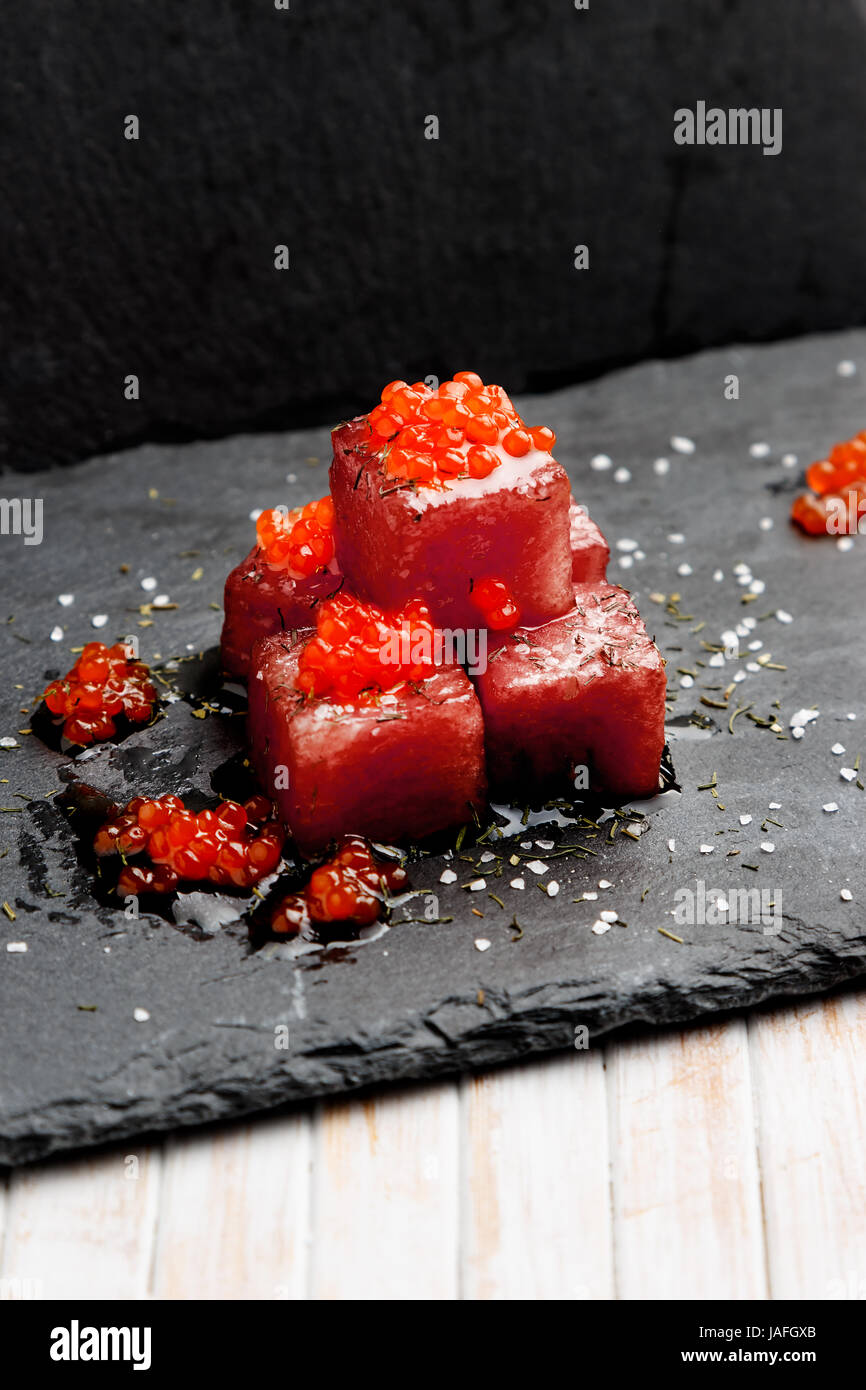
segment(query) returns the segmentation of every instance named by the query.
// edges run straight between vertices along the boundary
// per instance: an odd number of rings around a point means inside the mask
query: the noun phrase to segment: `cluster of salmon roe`
[[[206,880],[221,886],[248,888],[278,867],[284,842],[284,831],[273,818],[273,807],[267,798],[258,794],[243,804],[227,800],[215,809],[194,813],[186,808],[181,798],[171,795],[157,799],[133,798],[118,816],[99,827],[93,842],[94,852],[100,857],[119,854],[125,862],[116,886],[119,896],[173,892],[182,881]],[[143,862],[128,865],[127,859],[141,854]]]
[[[849,440],[835,444],[827,458],[814,462],[806,471],[806,480],[813,493],[798,494],[792,505],[791,518],[804,530],[812,535],[857,533],[862,520],[866,530],[866,429]]]
[[[791,510],[791,517],[803,530],[813,535],[830,534],[835,535],[858,534],[861,524],[866,532],[866,480],[861,480],[835,491],[816,496],[810,493],[802,493],[795,498]]]
[[[386,473],[397,479],[419,482],[431,486],[442,486],[457,477],[486,478],[503,460],[492,446],[497,445],[510,457],[523,457],[533,449],[551,453],[556,441],[555,433],[546,427],[528,429],[504,390],[496,385],[485,385],[477,373],[464,371],[434,390],[421,381],[411,385],[397,379],[382,390],[381,399],[368,416],[371,431],[380,444],[389,443],[384,462]]]
[[[470,595],[473,602],[479,609],[485,621],[485,625],[492,630],[506,630],[517,625],[521,617],[521,611],[515,600],[508,584],[502,579],[489,577],[475,581]]]
[[[382,690],[391,690],[410,681],[422,681],[434,672],[435,634],[427,605],[419,599],[413,600],[396,613],[390,614],[342,592],[318,605],[316,635],[309,640],[300,655],[296,686],[308,696],[353,700],[367,692],[374,699]]]
[[[296,935],[311,924],[345,923],[357,927],[372,924],[380,915],[386,893],[403,890],[409,881],[406,871],[398,865],[377,860],[364,838],[352,835],[342,840],[333,858],[313,871],[309,883],[302,892],[289,895],[281,902],[271,918],[271,930],[278,935]]]
[[[267,564],[276,569],[287,569],[299,577],[307,577],[327,567],[335,553],[333,533],[334,509],[331,497],[327,496],[287,512],[279,508],[263,510],[256,522],[258,542]]]
[[[86,645],[72,668],[63,679],[51,681],[42,696],[50,713],[64,717],[63,734],[72,742],[83,745],[112,738],[116,731],[116,719],[122,716],[134,724],[145,723],[151,716],[158,693],[151,681],[149,669],[144,663],[129,658],[129,649],[120,643],[109,647],[98,641]]]

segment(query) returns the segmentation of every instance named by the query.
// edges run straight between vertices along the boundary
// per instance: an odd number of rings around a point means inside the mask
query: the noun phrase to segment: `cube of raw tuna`
[[[584,507],[572,501],[569,513],[572,560],[572,576],[574,584],[594,583],[605,580],[610,553],[606,540],[598,527],[591,519]]]
[[[249,733],[254,762],[263,788],[275,801],[302,854],[313,856],[341,835],[356,833],[375,840],[401,843],[466,823],[486,799],[482,713],[472,685],[459,666],[444,666],[429,678],[375,702],[336,703],[328,698],[306,698],[294,685],[304,641],[272,636],[261,640],[255,647],[249,678]]]
[[[227,576],[224,594],[224,621],[221,639],[222,668],[230,674],[246,678],[253,646],[258,639],[271,634],[315,628],[316,606],[320,600],[330,597],[342,584],[342,576],[334,560],[328,569],[303,578],[293,578],[287,570],[273,568],[265,562],[261,548],[256,545],[243,562]]]
[[[385,608],[398,608],[417,595],[429,605],[437,626],[450,629],[479,627],[479,607],[472,600],[473,586],[480,580],[504,580],[524,622],[534,624],[567,611],[571,603],[572,561],[569,539],[570,490],[567,475],[550,454],[533,448],[520,457],[511,457],[499,443],[489,447],[500,463],[485,477],[456,477],[444,488],[400,484],[387,474],[365,415],[335,430],[331,480],[337,552],[347,581],[355,592]]]
[[[574,587],[574,608],[567,615],[535,629],[520,629],[499,640],[476,684],[484,716],[488,774],[492,791],[523,804],[528,797],[582,789],[580,767],[588,768],[588,794],[621,798],[653,795],[658,789],[660,762],[665,741],[665,666],[626,590],[604,583]]]

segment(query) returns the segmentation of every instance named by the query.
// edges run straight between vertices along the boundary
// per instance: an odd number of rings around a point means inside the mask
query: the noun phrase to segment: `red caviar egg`
[[[133,874],[127,864],[121,876],[125,893],[168,891],[180,881],[206,880],[225,886],[250,887],[278,867],[282,853],[285,832],[273,818],[273,807],[267,798],[258,794],[243,805],[229,800],[214,810],[190,811],[176,795],[157,799],[134,798],[121,813],[98,829],[93,842],[94,852],[101,857],[114,854],[145,856],[145,863],[136,866]]]
[[[486,626],[494,630],[508,630],[520,622],[521,612],[506,581],[493,577],[486,577],[474,582],[471,594],[472,601],[479,609],[484,617]]]
[[[402,866],[375,858],[367,842],[359,836],[347,836],[340,842],[332,858],[313,870],[306,888],[283,899],[271,917],[271,930],[278,935],[296,934],[311,923],[322,925],[337,922],[357,927],[371,924],[380,917],[386,894],[401,891],[408,884],[408,876]]]
[[[317,607],[317,631],[300,653],[296,687],[309,697],[351,701],[361,697],[374,698],[383,691],[397,688],[410,680],[419,681],[432,674],[435,668],[435,633],[426,604],[420,599],[411,601],[399,612],[388,614],[347,594],[340,593]]]
[[[120,643],[109,647],[99,641],[86,644],[73,667],[61,680],[51,681],[42,696],[50,713],[64,718],[63,733],[71,742],[85,745],[113,737],[117,731],[115,720],[121,715],[134,724],[145,722],[152,716],[157,697],[148,666],[130,656],[127,648]]]
[[[334,515],[332,499],[328,496],[290,511],[274,508],[263,511],[256,521],[257,539],[267,564],[274,568],[287,568],[295,575],[306,577],[326,568],[333,558],[335,552],[333,535]]]
[[[486,477],[504,461],[496,446],[515,459],[526,456],[532,449],[550,453],[555,443],[555,432],[543,426],[528,430],[504,389],[494,384],[485,384],[476,372],[458,372],[453,380],[442,382],[434,393],[421,381],[410,386],[401,380],[390,382],[381,393],[380,401],[369,413],[368,422],[386,474],[402,482],[438,488],[461,476]],[[489,448],[490,454],[476,454],[474,466],[470,461],[474,448]]]

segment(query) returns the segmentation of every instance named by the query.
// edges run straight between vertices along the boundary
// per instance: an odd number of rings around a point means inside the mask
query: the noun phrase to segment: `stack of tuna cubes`
[[[375,409],[334,431],[329,497],[293,513],[279,508],[258,518],[258,544],[225,584],[224,669],[248,679],[250,740],[255,767],[302,853],[313,856],[341,834],[358,833],[377,840],[402,842],[465,823],[493,797],[519,804],[580,790],[613,800],[656,793],[664,741],[665,667],[626,591],[605,582],[609,547],[585,510],[573,502],[566,473],[552,457],[553,432],[527,428],[504,392],[466,371],[433,390],[424,384],[390,383]]]

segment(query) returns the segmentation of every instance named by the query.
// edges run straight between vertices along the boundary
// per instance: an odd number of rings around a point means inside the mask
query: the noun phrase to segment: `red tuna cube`
[[[567,615],[532,630],[520,629],[499,640],[476,684],[484,716],[488,774],[492,790],[523,804],[528,796],[549,795],[585,787],[589,794],[619,799],[653,795],[658,789],[660,762],[665,741],[665,666],[626,589],[604,583],[574,587],[574,607]],[[588,783],[579,772],[581,766],[588,769]]]
[[[271,636],[257,643],[249,677],[249,732],[254,762],[263,788],[275,801],[302,854],[314,856],[339,836],[354,833],[385,842],[403,842],[463,824],[486,802],[482,713],[472,685],[460,666],[444,666],[426,679],[370,702],[339,703],[327,698],[306,698],[295,685],[304,641]]]
[[[569,513],[572,560],[572,576],[574,584],[595,583],[605,580],[610,553],[606,540],[597,525],[592,521],[584,507],[572,501]]]
[[[498,442],[488,448],[498,462],[486,477],[454,476],[445,487],[402,482],[389,475],[366,415],[335,430],[331,485],[335,514],[335,538],[341,566],[353,591],[385,608],[399,608],[416,596],[426,601],[439,628],[476,628],[482,620],[471,593],[479,580],[505,580],[522,621],[533,625],[567,611],[571,603],[572,561],[569,539],[570,490],[567,475],[548,452],[532,448],[520,457],[511,457]]]
[[[316,604],[333,594],[342,585],[342,576],[334,561],[329,569],[296,579],[285,569],[275,569],[266,563],[262,549],[257,546],[227,577],[224,594],[224,621],[221,639],[222,668],[230,674],[246,679],[253,647],[259,638],[273,634],[315,628]]]

